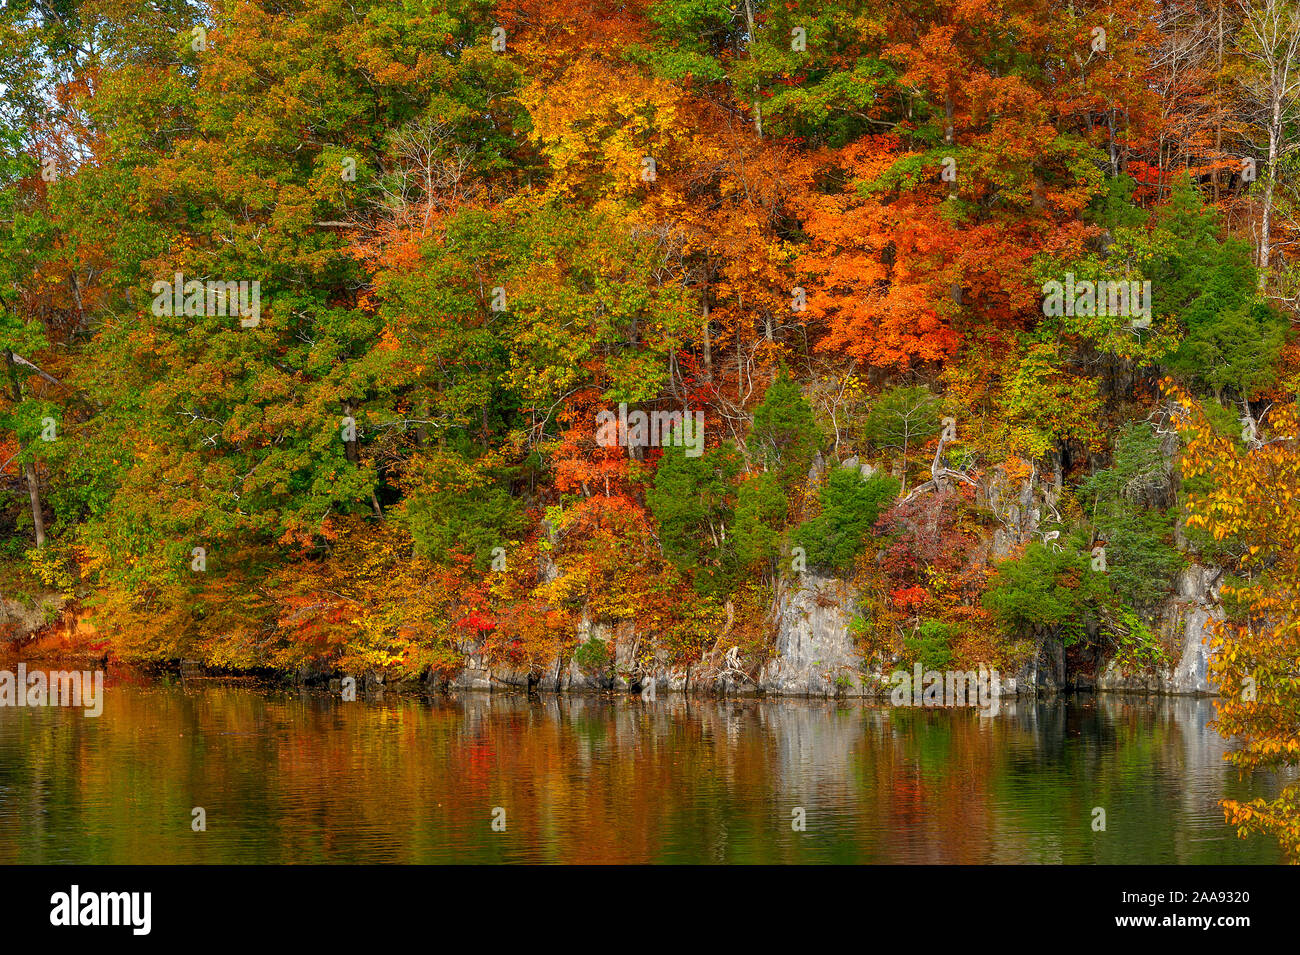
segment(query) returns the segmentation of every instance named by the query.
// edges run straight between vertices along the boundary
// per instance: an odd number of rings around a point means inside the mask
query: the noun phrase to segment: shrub
[[[781,531],[788,507],[788,501],[780,486],[778,476],[764,471],[742,484],[739,490],[734,524],[732,530],[732,540],[738,565],[743,570],[759,569],[768,570],[780,553]]]
[[[1117,440],[1113,466],[1091,476],[1080,487],[1080,495],[1105,543],[1109,582],[1116,596],[1141,614],[1152,615],[1170,590],[1172,579],[1185,565],[1184,557],[1176,550],[1173,542],[1174,515],[1169,508],[1151,505],[1164,502],[1170,497],[1170,465],[1160,449],[1161,438],[1147,423],[1135,423],[1125,428]]]
[[[574,652],[574,660],[581,669],[589,673],[599,671],[607,667],[612,659],[611,646],[604,641],[593,637],[578,646]]]
[[[899,490],[899,482],[890,476],[875,474],[864,480],[856,468],[834,468],[819,492],[822,513],[800,525],[793,537],[794,544],[803,548],[810,566],[822,568],[841,574],[850,572],[867,536],[883,509],[895,499]]]
[[[1110,591],[1105,575],[1092,570],[1090,554],[1079,551],[1070,543],[1058,550],[1039,543],[1028,546],[1022,556],[1005,561],[997,567],[991,586],[984,596],[983,605],[992,612],[997,623],[1009,637],[1032,635],[1046,631],[1059,638],[1067,645],[1073,644],[1084,634],[1088,623],[1099,619],[1098,608],[1110,602]]]
[[[936,620],[923,620],[912,635],[904,638],[904,657],[907,667],[919,662],[924,670],[937,670],[941,671],[950,669],[953,657],[951,645],[956,635],[956,627]]]
[[[762,457],[770,470],[777,474],[784,489],[789,490],[806,474],[821,440],[811,407],[801,393],[798,383],[784,369],[769,387],[762,402],[755,411],[751,435],[752,444]]]

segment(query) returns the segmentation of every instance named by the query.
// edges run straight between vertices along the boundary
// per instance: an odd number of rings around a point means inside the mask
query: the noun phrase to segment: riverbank
[[[359,692],[385,686],[408,692],[513,691],[566,694],[592,692],[679,694],[697,697],[881,698],[891,691],[890,677],[897,671],[911,672],[917,661],[895,655],[887,662],[865,660],[862,635],[864,612],[852,582],[805,572],[779,581],[757,639],[738,637],[731,622],[703,641],[704,652],[691,662],[675,660],[663,635],[642,632],[630,621],[602,620],[584,612],[574,633],[543,663],[511,659],[510,647],[470,629],[432,640],[449,645],[452,655],[419,670],[403,660],[392,666],[349,666],[321,658],[292,667],[216,665],[201,656],[121,655],[124,641],[99,631],[85,602],[60,592],[28,586],[20,596],[0,596],[0,653],[34,662],[146,666],[162,672],[221,675],[277,683],[343,686],[345,679]],[[1159,608],[1153,633],[1161,652],[1157,661],[1136,665],[1097,638],[1075,645],[1049,633],[1024,642],[1016,652],[993,643],[992,664],[970,657],[922,669],[967,673],[984,669],[998,671],[997,695],[1010,699],[1088,692],[1204,697],[1217,695],[1212,679],[1210,642],[1215,621],[1223,619],[1218,597],[1222,572],[1192,563],[1175,577],[1171,592]],[[1007,547],[1009,542],[994,535],[989,548]],[[1033,534],[1032,521],[1020,533]]]

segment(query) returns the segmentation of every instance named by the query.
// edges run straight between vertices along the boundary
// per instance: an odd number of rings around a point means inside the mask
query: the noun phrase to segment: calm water
[[[567,699],[469,695],[437,704],[408,698],[344,703],[318,693],[195,684],[130,683],[111,679],[102,717],[86,719],[78,710],[0,708],[0,863],[635,862],[1271,863],[1279,860],[1272,842],[1239,840],[1223,823],[1219,797],[1273,794],[1278,782],[1265,775],[1241,782],[1222,760],[1223,743],[1207,724],[1213,704],[1189,699],[1138,701],[1107,696],[1041,705],[1009,705],[995,718],[968,711],[886,709],[854,703]],[[191,831],[192,807],[206,809],[207,831]],[[1106,809],[1107,832],[1092,832],[1092,809]],[[806,811],[806,832],[790,828],[795,806]],[[505,832],[492,831],[493,808],[505,809]]]

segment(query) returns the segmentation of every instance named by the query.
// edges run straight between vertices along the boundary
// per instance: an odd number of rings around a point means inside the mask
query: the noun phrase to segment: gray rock
[[[856,608],[844,582],[834,578],[822,578],[809,574],[794,583],[786,583],[778,601],[778,624],[774,658],[764,668],[758,681],[761,691],[775,695],[825,697],[839,695],[864,696],[862,664],[849,627]]]
[[[1065,649],[1061,641],[1053,637],[1039,637],[1036,641],[1034,652],[1017,674],[1002,678],[1002,695],[1030,695],[1060,692],[1066,681]]]
[[[25,638],[55,620],[63,610],[68,601],[62,595],[55,593],[48,593],[28,601],[9,599],[0,594],[0,640],[15,640]]]
[[[819,449],[815,454],[808,473],[808,483],[810,487],[815,486],[819,483],[825,471],[825,461]]]
[[[452,678],[449,682],[449,688],[455,690],[480,690],[489,691],[493,688],[491,670],[484,668],[467,666]]]
[[[1113,659],[1108,663],[1098,680],[1098,689],[1115,692],[1131,692],[1202,696],[1217,695],[1217,688],[1211,680],[1209,670],[1212,653],[1209,644],[1212,623],[1224,617],[1217,600],[1221,584],[1221,569],[1194,564],[1180,573],[1175,582],[1175,593],[1162,610],[1158,627],[1158,636],[1175,650],[1176,662],[1172,668],[1159,668],[1144,672],[1124,672]]]

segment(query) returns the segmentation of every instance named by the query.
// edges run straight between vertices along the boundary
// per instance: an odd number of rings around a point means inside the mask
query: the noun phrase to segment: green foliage
[[[1067,645],[1075,643],[1085,634],[1088,623],[1099,621],[1098,608],[1109,604],[1112,599],[1105,575],[1091,569],[1090,555],[1078,549],[1078,541],[1071,540],[1059,549],[1036,542],[1029,545],[1022,555],[999,564],[982,601],[1007,636],[1013,639],[1045,632],[1058,637]]]
[[[1021,360],[1009,378],[1000,409],[1000,416],[1008,423],[1015,446],[1031,458],[1039,458],[1055,448],[1059,441],[1076,440],[1088,446],[1095,444],[1100,434],[1099,419],[1104,404],[1096,380],[1066,371],[1059,341],[1036,341],[1029,344]]]
[[[765,394],[763,401],[755,410],[751,435],[752,446],[768,467],[778,475],[782,487],[788,491],[806,475],[813,456],[819,447],[821,440],[811,407],[803,396],[798,385],[783,368]]]
[[[1136,187],[1136,181],[1130,176],[1122,173],[1120,176],[1106,179],[1101,194],[1094,199],[1089,208],[1089,218],[1097,224],[1109,229],[1121,227],[1136,228],[1145,224],[1149,217],[1147,212],[1133,202],[1132,198]]]
[[[1156,261],[1150,271],[1164,308],[1177,312],[1185,332],[1184,340],[1170,358],[1170,367],[1219,397],[1229,387],[1243,400],[1276,381],[1278,356],[1286,341],[1289,325],[1258,294],[1258,271],[1253,264],[1251,247],[1243,240],[1218,238],[1221,228],[1219,217],[1185,176],[1175,181],[1169,201],[1156,211],[1160,229],[1169,236],[1166,253]]]
[[[1157,504],[1171,497],[1171,466],[1161,449],[1161,436],[1146,422],[1134,422],[1125,427],[1117,439],[1112,466],[1095,474],[1082,483],[1078,491],[1106,548],[1107,572],[1112,590],[1124,603],[1144,614],[1152,615],[1169,592],[1173,578],[1185,565],[1185,561],[1175,548],[1173,539],[1174,509]]]
[[[1117,644],[1115,660],[1122,669],[1144,670],[1168,666],[1170,662],[1169,652],[1150,629],[1130,607],[1119,607],[1109,629]]]
[[[866,440],[878,447],[896,449],[905,454],[939,433],[941,425],[941,411],[939,399],[925,386],[897,386],[882,393],[871,408],[864,426],[863,435]]]
[[[718,56],[739,45],[739,21],[735,4],[724,0],[659,0],[650,9],[649,16],[655,27],[657,42],[651,46],[637,45],[629,51],[629,58],[636,62],[647,62],[665,79],[676,81],[691,79],[707,82],[717,82],[725,79],[727,71]]]
[[[1222,268],[1209,275],[1206,293],[1186,315],[1188,334],[1170,361],[1170,366],[1191,381],[1221,398],[1225,389],[1230,389],[1242,399],[1250,399],[1276,382],[1279,355],[1288,338],[1290,324],[1265,302],[1226,304],[1230,296],[1219,296]]]
[[[925,671],[944,671],[950,669],[953,660],[951,644],[957,633],[956,627],[938,620],[922,620],[915,631],[904,638],[904,667],[910,668],[919,661]]]
[[[776,476],[770,472],[760,472],[741,484],[738,494],[732,538],[738,569],[769,571],[780,554],[782,531],[789,504]]]
[[[1098,535],[1104,543],[1111,588],[1124,603],[1152,618],[1171,591],[1173,579],[1186,565],[1186,559],[1173,547],[1172,536],[1173,512],[1169,511],[1137,508],[1123,504],[1114,504],[1096,517]]]
[[[1155,208],[1150,226],[1128,202],[1129,185],[1121,180],[1093,205],[1093,215],[1110,229],[1110,240],[1105,249],[1065,263],[1041,256],[1035,268],[1040,281],[1061,281],[1068,272],[1078,281],[1151,282],[1151,322],[1147,328],[1134,328],[1132,315],[1066,315],[1049,317],[1045,325],[1087,341],[1106,353],[1152,365],[1168,358],[1173,368],[1217,394],[1231,386],[1242,398],[1272,382],[1279,351],[1285,340],[1285,326],[1259,299],[1250,245],[1234,238],[1221,239],[1222,226],[1217,213],[1184,174],[1173,182],[1168,199]]]
[[[462,464],[449,454],[426,462],[420,472],[420,481],[407,500],[404,511],[417,555],[445,563],[458,553],[472,557],[474,568],[482,573],[492,565],[494,548],[503,547],[508,561],[510,546],[530,525],[522,503],[511,495],[503,482],[503,475],[470,463]]]
[[[755,99],[763,111],[764,125],[777,135],[806,140],[818,145],[841,146],[873,131],[872,112],[898,80],[898,70],[881,55],[880,42],[882,9],[858,0],[844,0],[830,5],[822,2],[752,5],[761,25],[746,45],[746,55],[731,62],[731,81],[742,97]],[[806,33],[806,50],[793,49],[792,32],[797,27]]]
[[[613,658],[611,645],[604,641],[593,637],[578,646],[574,652],[574,660],[582,670],[588,673],[596,673],[608,667]]]
[[[850,572],[881,512],[894,502],[899,492],[900,483],[891,476],[875,473],[864,480],[857,468],[836,467],[831,469],[819,491],[820,513],[796,528],[791,543],[804,549],[809,567],[823,568],[839,574],[846,574]]]
[[[726,584],[728,553],[724,545],[725,529],[730,522],[735,506],[734,480],[741,468],[740,456],[731,445],[720,446],[698,457],[687,456],[687,448],[672,445],[665,447],[652,484],[646,491],[646,504],[659,526],[659,537],[664,553],[681,568],[694,573],[697,587],[703,592],[712,592]]]

